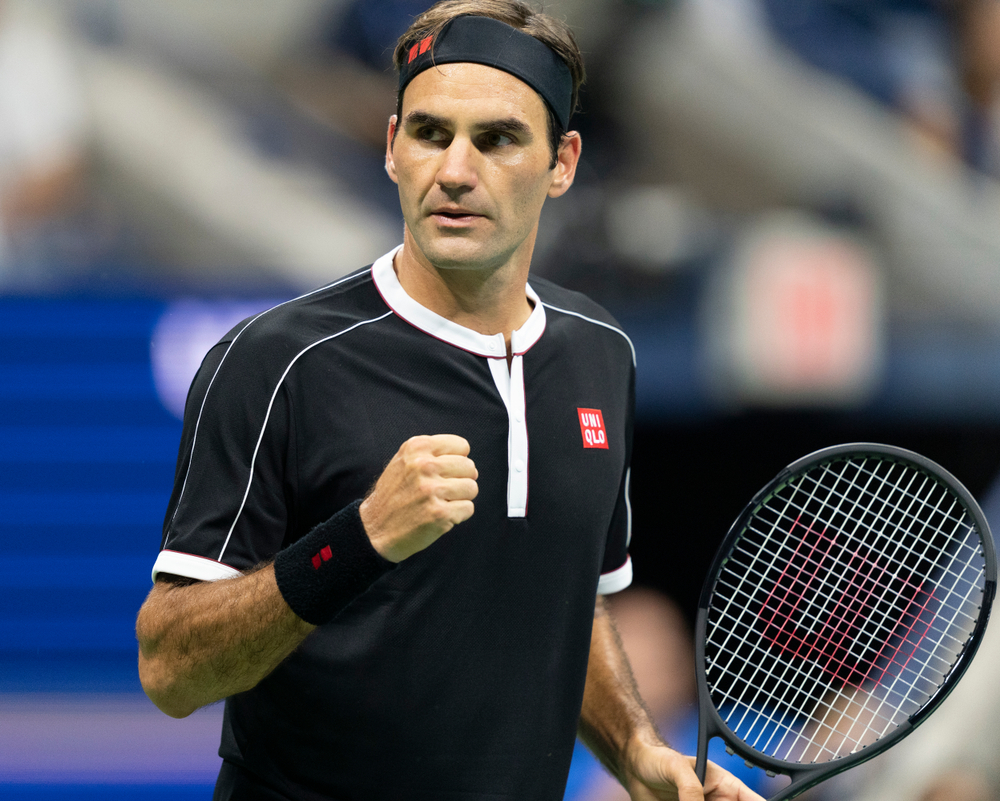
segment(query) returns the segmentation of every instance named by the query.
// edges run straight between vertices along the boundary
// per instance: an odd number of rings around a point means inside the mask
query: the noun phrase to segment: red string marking
[[[821,666],[824,671],[837,677],[846,671],[852,674],[856,666],[848,664],[850,647],[856,640],[857,632],[861,627],[857,622],[864,610],[873,608],[870,602],[874,589],[865,590],[866,579],[871,579],[871,572],[878,569],[877,565],[866,560],[855,552],[852,556],[848,568],[853,570],[846,589],[833,605],[828,619],[824,621],[816,635],[816,639],[822,647],[813,644],[810,651],[804,658],[812,658],[815,651],[817,661],[826,658]],[[867,566],[871,571],[865,576],[862,572]],[[848,594],[851,589],[855,591],[853,595]],[[863,576],[862,580],[858,580],[858,576]],[[881,570],[881,576],[886,571]],[[851,614],[852,606],[855,612]]]
[[[768,610],[779,589],[785,589],[783,597],[778,599],[765,628],[765,638],[783,650],[790,650],[786,644],[789,640],[800,640],[799,648],[792,653],[799,655],[803,639],[785,627],[794,625],[794,616],[811,585],[817,578],[821,564],[828,555],[833,543],[832,538],[827,538],[825,528],[820,534],[816,544],[808,547],[805,535],[800,540],[795,550],[764,603],[761,614]],[[827,548],[820,559],[815,560],[815,569],[806,582],[800,577],[813,559],[823,541],[827,541]],[[786,579],[804,547],[809,548],[809,552],[801,557],[801,565],[791,579],[786,583]],[[774,620],[780,615],[782,619],[776,633],[769,634],[770,628],[776,626]],[[788,534],[793,536],[802,519],[798,516]],[[782,606],[789,604],[788,597],[794,596],[794,603],[789,611],[783,611]],[[804,585],[803,591],[795,592],[794,587],[799,583]],[[812,534],[813,530],[810,526],[806,531],[806,535]]]
[[[881,682],[891,664],[905,668],[930,628],[933,616],[915,643],[912,638],[918,623],[925,618],[930,596],[926,595],[922,606],[914,613],[914,605],[924,592],[906,576],[894,575],[887,569],[887,560],[861,550],[835,553],[835,540],[825,529],[818,534],[809,526],[763,604],[759,616],[764,624],[763,638],[774,647],[796,659],[815,663],[825,673],[848,684],[860,686],[865,681]],[[838,597],[823,595],[825,576],[832,576],[840,587]],[[913,646],[904,663],[899,659],[907,642]],[[898,630],[908,616],[913,618],[903,634]],[[788,534],[793,535],[802,522],[799,516]],[[873,628],[862,638],[866,624]],[[818,601],[806,596],[820,593]]]
[[[806,543],[804,537],[799,543],[794,552],[791,559],[789,559],[784,569],[776,582],[774,587],[764,603],[763,607],[764,611],[768,608],[778,588],[783,585],[783,581],[799,552]],[[788,535],[793,535],[800,522],[801,515],[795,519]],[[772,623],[779,610],[776,608],[769,624]],[[815,545],[809,555],[815,552]],[[811,534],[811,528],[806,532]],[[789,615],[786,619],[791,618]],[[807,556],[806,561],[809,561]],[[782,632],[779,629],[779,634]]]
[[[934,596],[933,591],[924,594],[926,599],[916,614],[912,614],[912,622],[908,627],[890,656],[885,659],[886,667],[882,669],[875,682],[875,687],[879,686],[888,670],[889,665],[895,664],[900,667],[899,673],[904,672],[930,630],[937,614],[931,613],[930,619],[926,621],[922,632],[916,642],[912,642],[912,649],[904,662],[900,663],[897,658],[905,645],[909,642],[918,622],[924,618],[930,603]],[[869,672],[862,678],[862,682],[867,682],[871,678],[870,674],[883,659],[883,653],[890,645],[890,638],[886,638],[885,642],[876,657],[872,662]],[[900,620],[902,621],[910,612],[915,602],[912,600]],[[917,588],[914,599],[924,593],[924,583]]]

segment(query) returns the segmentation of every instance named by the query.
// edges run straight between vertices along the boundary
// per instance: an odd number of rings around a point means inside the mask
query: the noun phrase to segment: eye
[[[488,148],[500,148],[508,146],[514,143],[514,139],[508,134],[498,131],[490,131],[483,134],[480,139],[483,145]]]
[[[448,141],[449,137],[447,133],[440,128],[430,127],[426,127],[418,130],[416,135],[419,140],[434,143]]]

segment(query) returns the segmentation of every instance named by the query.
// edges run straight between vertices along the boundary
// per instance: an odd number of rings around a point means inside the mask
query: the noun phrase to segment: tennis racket
[[[729,750],[771,774],[787,774],[792,781],[771,800],[791,799],[820,782],[876,756],[909,734],[944,700],[966,670],[984,634],[996,588],[996,558],[989,526],[971,494],[949,473],[923,456],[892,446],[862,443],[826,448],[792,463],[754,497],[732,526],[715,559],[701,595],[696,626],[700,718],[696,773],[704,781],[708,742],[719,735]]]

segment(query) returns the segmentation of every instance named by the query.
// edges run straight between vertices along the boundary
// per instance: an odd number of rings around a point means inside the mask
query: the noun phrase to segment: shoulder
[[[272,353],[280,358],[285,355],[295,353],[319,341],[341,335],[353,327],[376,319],[388,311],[374,287],[370,265],[327,285],[277,305],[241,321],[220,340],[219,344],[236,355],[242,353],[256,359]]]
[[[598,336],[608,336],[628,347],[634,363],[634,348],[630,339],[619,323],[607,310],[584,294],[564,288],[545,279],[533,277],[529,281],[530,286],[536,292],[546,311],[546,316],[549,325],[589,328],[591,333]]]
[[[204,393],[234,392],[241,397],[272,393],[306,354],[325,343],[357,347],[360,336],[378,335],[377,322],[391,314],[373,285],[370,268],[366,267],[328,285],[275,306],[241,321],[219,340],[206,357],[199,374]]]
[[[610,313],[597,303],[582,293],[564,288],[544,278],[530,277],[529,283],[539,296],[546,308],[579,317],[585,318],[621,329],[621,327]]]

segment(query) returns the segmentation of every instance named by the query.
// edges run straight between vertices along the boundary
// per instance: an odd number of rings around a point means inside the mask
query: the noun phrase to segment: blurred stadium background
[[[238,319],[373,261],[397,242],[402,227],[394,187],[381,169],[385,122],[394,107],[391,44],[425,0],[1,0],[0,5],[0,796],[11,799],[209,798],[217,765],[218,707],[175,722],[158,713],[141,693],[135,673],[134,616],[147,590],[173,474],[184,394],[202,353]],[[745,501],[782,466],[816,447],[871,439],[909,447],[939,461],[987,501],[1000,464],[1000,8],[998,0],[552,0],[544,5],[576,28],[591,72],[577,121],[586,145],[576,188],[545,210],[535,272],[590,294],[614,312],[636,344],[639,369],[633,491],[636,583],[669,595],[689,621],[714,548]],[[913,801],[958,764],[948,749],[926,749],[898,768],[921,786],[895,785],[891,766],[833,797]],[[961,764],[966,775],[982,778],[961,798],[996,798],[997,749]],[[983,731],[958,736],[959,713],[931,741],[966,742]],[[574,773],[573,798],[605,798]]]

